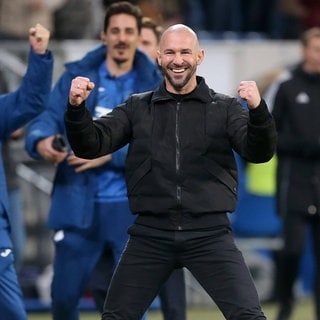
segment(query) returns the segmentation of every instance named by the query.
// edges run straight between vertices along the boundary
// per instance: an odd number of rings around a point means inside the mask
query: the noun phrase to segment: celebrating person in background
[[[29,29],[29,40],[31,47],[29,55],[28,68],[20,86],[15,92],[0,95],[0,136],[1,144],[6,141],[13,132],[26,124],[33,118],[43,111],[50,93],[53,68],[53,58],[52,54],[48,49],[50,34],[49,30],[39,24]],[[22,320],[27,319],[21,289],[18,283],[17,276],[14,265],[13,247],[10,232],[10,222],[7,191],[5,174],[1,157],[0,172],[0,177],[1,181],[0,188],[0,239],[1,243],[0,254],[0,302],[1,318],[13,320]]]

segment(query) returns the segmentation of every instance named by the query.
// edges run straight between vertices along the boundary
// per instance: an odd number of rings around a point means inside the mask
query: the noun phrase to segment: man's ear
[[[161,66],[161,62],[160,51],[157,51],[157,62],[159,66]]]
[[[104,45],[107,45],[106,35],[105,32],[101,32],[100,35],[101,40]]]
[[[200,49],[197,56],[197,65],[200,65],[202,62],[204,58],[204,50],[202,49]]]

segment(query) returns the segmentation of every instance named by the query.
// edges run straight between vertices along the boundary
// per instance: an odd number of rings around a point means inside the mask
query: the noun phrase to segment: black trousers
[[[182,269],[176,269],[162,286],[158,294],[160,299],[161,308],[164,320],[186,320],[186,292],[184,274]],[[102,313],[103,311],[103,306],[114,269],[114,261],[112,251],[108,248],[106,248],[99,260],[91,277],[89,284],[89,288],[95,301],[98,310]]]
[[[155,297],[161,286],[175,269],[185,267],[191,272],[215,302],[227,320],[241,320],[266,319],[261,309],[258,296],[251,276],[241,253],[235,245],[229,228],[212,231],[169,231],[156,229],[135,224],[128,229],[130,237],[113,277],[105,303],[102,319],[133,320],[139,320]]]
[[[313,249],[315,260],[314,298],[315,303],[316,319],[320,320],[320,215],[312,215],[308,216],[301,213],[291,213],[286,216],[283,224],[284,228],[283,232],[284,242],[284,247],[281,253],[280,260],[279,294],[280,305],[283,307],[294,302],[294,294],[293,290],[295,282],[298,278],[301,259],[305,248],[308,228],[310,228],[312,235]]]

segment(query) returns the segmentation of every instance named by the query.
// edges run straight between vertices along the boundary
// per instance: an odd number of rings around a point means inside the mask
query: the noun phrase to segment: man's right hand
[[[52,147],[52,143],[55,136],[51,136],[38,141],[36,148],[38,150],[37,151],[42,157],[44,159],[55,164],[55,165],[60,163],[61,162],[66,158],[68,153],[65,151],[61,152],[56,150]]]
[[[73,79],[71,85],[69,95],[69,103],[73,106],[78,106],[84,101],[85,101],[90,94],[94,87],[95,86],[93,82],[91,82],[89,78],[79,76]]]

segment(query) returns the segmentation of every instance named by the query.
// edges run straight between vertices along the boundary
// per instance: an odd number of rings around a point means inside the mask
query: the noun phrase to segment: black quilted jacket
[[[234,211],[237,197],[237,172],[233,151],[236,151],[248,161],[257,163],[267,161],[273,156],[276,146],[276,133],[274,121],[263,100],[257,109],[247,112],[236,99],[216,93],[207,86],[203,78],[198,77],[198,86],[194,91],[178,100],[166,91],[163,85],[155,91],[131,96],[127,102],[93,123],[91,117],[83,106],[79,108],[68,106],[65,116],[65,121],[69,140],[76,155],[85,158],[93,158],[110,153],[128,143],[130,144],[126,164],[126,174],[128,193],[131,209],[134,213],[155,214],[178,212],[195,214]]]

